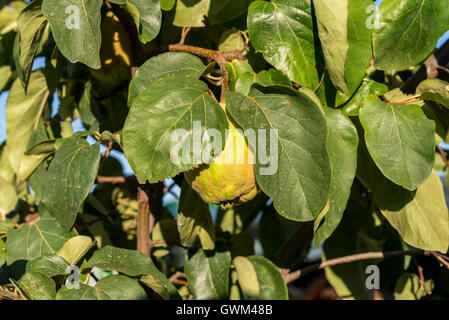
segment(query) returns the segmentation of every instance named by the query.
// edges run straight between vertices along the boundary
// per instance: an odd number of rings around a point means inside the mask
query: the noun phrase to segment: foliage
[[[448,268],[437,266],[434,259],[449,267],[449,215],[446,200],[442,173],[449,170],[447,156],[438,144],[448,139],[449,121],[448,43],[433,55],[437,41],[449,27],[449,7],[441,0],[384,0],[376,14],[372,0],[31,0],[0,1],[0,92],[8,95],[5,113],[7,138],[0,147],[0,297],[35,300],[176,299],[299,299],[296,280],[303,272],[318,271],[308,260],[318,251],[326,267],[322,274],[341,299],[394,298],[398,299],[449,298],[447,287]],[[367,288],[367,266],[380,267],[380,291]],[[347,263],[335,263],[342,257],[375,251],[390,257],[383,260],[370,257]],[[125,157],[135,175],[124,177]],[[237,164],[239,155],[246,159]]]

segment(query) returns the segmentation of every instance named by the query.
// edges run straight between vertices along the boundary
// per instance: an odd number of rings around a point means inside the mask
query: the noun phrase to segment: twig
[[[449,161],[448,161],[445,153],[439,145],[437,145],[436,148],[438,151],[442,159],[446,166],[449,166]]]
[[[109,141],[107,147],[107,148],[104,153],[103,152],[102,158],[107,158],[109,155],[113,146],[113,141]]]
[[[438,65],[436,68],[444,71],[449,74],[449,69],[442,66]]]
[[[175,273],[171,276],[170,276],[168,280],[173,283],[177,281],[178,279],[182,277],[182,278],[186,278],[186,275],[183,273],[179,271],[178,271]]]
[[[179,44],[184,44],[187,34],[190,32],[191,28],[192,27],[183,27],[181,35],[181,38]]]
[[[4,299],[11,300],[23,300],[23,298],[19,295],[2,288],[0,288],[0,300]]]
[[[96,182],[99,184],[103,184],[108,183],[112,184],[129,183],[135,184],[138,183],[136,177],[134,176],[127,177],[121,176],[104,176],[98,175],[96,179]]]
[[[233,50],[234,51],[223,52],[219,50],[213,50],[179,43],[177,44],[173,44],[161,47],[156,50],[150,52],[144,56],[141,62],[143,63],[144,61],[153,56],[166,52],[185,52],[193,54],[201,57],[208,58],[213,60],[219,65],[222,77],[222,90],[220,100],[222,102],[224,102],[224,93],[229,89],[228,78],[228,73],[226,67],[226,62],[234,60],[246,60],[243,53],[246,48]]]
[[[285,282],[289,283],[309,273],[323,269],[327,267],[359,261],[366,260],[379,259],[383,259],[391,257],[407,255],[415,256],[416,255],[423,255],[427,256],[440,257],[439,261],[444,260],[441,256],[445,256],[433,251],[423,250],[412,249],[414,250],[399,251],[385,252],[369,252],[351,255],[337,258],[325,261],[320,263],[314,264],[287,274],[283,276]],[[449,261],[446,261],[445,265],[449,268]]]
[[[403,101],[394,101],[384,100],[385,103],[398,104],[407,104],[415,102],[417,102],[422,101],[418,98],[415,98],[411,99]]]
[[[436,252],[431,252],[431,255],[439,261],[441,265],[447,267],[445,268],[449,269],[449,258],[447,256],[440,254]]]
[[[419,278],[420,288],[423,293],[423,295],[427,295],[432,293],[431,292],[426,290],[425,281],[423,270],[423,268],[417,261],[415,256],[412,256],[413,260],[417,267],[419,275]]]

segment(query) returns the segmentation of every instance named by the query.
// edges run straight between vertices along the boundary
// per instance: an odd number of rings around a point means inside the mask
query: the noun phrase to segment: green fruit
[[[249,148],[244,137],[241,133],[228,118],[229,129],[224,148],[218,156],[213,161],[210,165],[204,164],[192,170],[185,172],[184,176],[193,189],[198,193],[205,202],[217,204],[234,204],[243,203],[250,200],[256,196],[258,192],[258,187],[255,180],[253,160],[254,158],[253,154]],[[221,104],[224,110],[225,105]]]

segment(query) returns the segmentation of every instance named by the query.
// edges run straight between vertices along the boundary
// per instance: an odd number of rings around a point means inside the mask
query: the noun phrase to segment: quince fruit
[[[228,116],[229,129],[224,148],[213,160],[211,164],[204,164],[192,170],[185,172],[184,176],[189,184],[201,197],[206,203],[223,204],[237,204],[246,202],[254,198],[257,194],[259,189],[256,183],[254,172],[254,156],[240,130],[238,130],[232,120]],[[226,113],[226,108],[225,104],[220,104],[224,110]]]

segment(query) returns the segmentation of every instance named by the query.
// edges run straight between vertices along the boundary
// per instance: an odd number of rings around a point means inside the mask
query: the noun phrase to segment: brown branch
[[[108,183],[112,184],[129,183],[134,184],[138,183],[136,177],[134,176],[125,177],[123,176],[104,176],[98,175],[96,179],[96,182],[99,184],[104,184]]]
[[[23,298],[19,295],[4,289],[0,288],[0,300],[23,300]]]
[[[438,151],[442,159],[446,166],[449,166],[449,162],[446,156],[446,154],[438,144],[436,147],[436,148]]]
[[[170,276],[168,280],[173,283],[177,281],[178,279],[182,277],[182,278],[186,278],[186,275],[182,272],[178,271],[175,273],[171,276]]]
[[[191,27],[183,27],[181,34],[181,38],[179,44],[184,44],[186,38],[191,29]]]
[[[441,260],[445,261],[444,265],[449,269],[449,262],[445,258],[449,259],[445,256],[439,253],[433,251],[413,249],[413,250],[400,251],[382,252],[369,252],[351,255],[337,258],[325,261],[320,263],[314,264],[287,274],[284,274],[283,278],[286,283],[289,283],[309,273],[323,269],[327,267],[359,261],[366,260],[379,259],[383,259],[393,257],[406,255],[415,256],[417,255],[432,256],[436,258],[441,262]]]
[[[157,182],[159,183],[140,185],[138,187],[138,192],[137,196],[138,206],[138,214],[136,219],[137,225],[137,250],[149,256],[153,245],[150,239],[150,235],[154,227],[162,212],[162,199],[164,186],[162,182]]]
[[[423,293],[423,295],[427,295],[432,293],[426,289],[425,280],[423,271],[423,267],[419,264],[415,257],[413,255],[413,259],[417,267],[417,269],[419,274],[419,278],[420,288]]]
[[[162,53],[167,52],[186,52],[198,56],[214,60],[219,66],[222,76],[222,90],[220,100],[220,102],[224,102],[224,93],[229,89],[228,80],[228,73],[226,67],[226,62],[234,60],[245,60],[244,53],[246,47],[243,49],[237,49],[232,51],[224,52],[217,50],[213,50],[179,43],[160,47],[156,50],[148,52],[141,60],[140,63],[141,64],[149,58]]]
[[[148,185],[139,185],[138,188],[137,198],[138,204],[138,214],[136,219],[137,225],[137,250],[148,256],[150,255],[150,216],[149,199],[149,195]]]
[[[110,156],[109,155],[112,149],[113,145],[113,141],[109,141],[107,147],[107,148],[103,154],[102,153],[102,158],[106,158]]]

